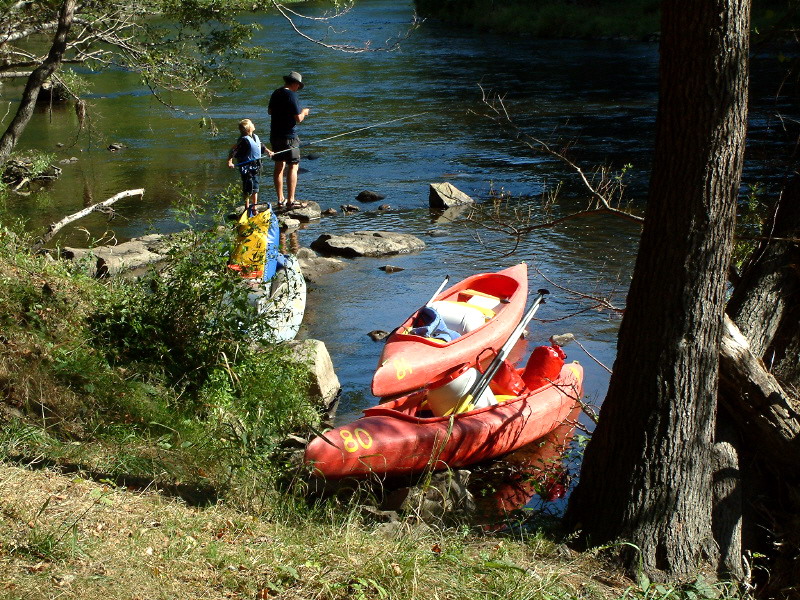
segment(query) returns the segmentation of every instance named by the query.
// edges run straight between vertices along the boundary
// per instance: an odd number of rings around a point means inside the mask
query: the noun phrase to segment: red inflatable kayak
[[[477,363],[479,357],[492,358],[492,351],[497,352],[520,321],[527,301],[527,266],[523,263],[498,272],[473,275],[444,291],[430,304],[440,315],[449,328],[461,335],[449,342],[409,333],[419,321],[420,311],[415,312],[387,338],[371,385],[372,393],[379,397],[394,396],[419,389],[456,365]]]
[[[363,477],[371,474],[392,476],[420,473],[430,466],[435,470],[462,467],[503,455],[547,435],[563,423],[573,410],[582,394],[583,369],[576,361],[563,365],[557,377],[537,389],[506,399],[497,404],[460,413],[451,418],[432,416],[426,408],[426,391],[420,391],[365,410],[363,417],[347,425],[339,427],[313,439],[306,448],[305,462],[313,466],[317,476],[333,479],[348,477]]]

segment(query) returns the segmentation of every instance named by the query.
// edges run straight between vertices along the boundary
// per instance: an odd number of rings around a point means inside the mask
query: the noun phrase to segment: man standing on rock
[[[270,142],[274,153],[271,160],[275,161],[273,178],[278,200],[278,208],[299,208],[307,206],[305,202],[298,202],[295,197],[300,159],[300,142],[297,132],[297,125],[302,122],[309,113],[310,109],[301,107],[297,92],[304,87],[301,73],[293,71],[284,77],[285,85],[272,93],[268,107],[268,112],[271,117]],[[284,196],[283,187],[284,175],[287,183],[287,195]]]

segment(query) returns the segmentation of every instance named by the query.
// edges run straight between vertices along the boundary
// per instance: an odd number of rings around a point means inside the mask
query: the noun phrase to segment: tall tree
[[[5,132],[0,138],[0,162],[1,164],[10,153],[31,117],[42,85],[48,80],[59,67],[67,47],[67,40],[73,21],[76,5],[76,0],[63,0],[56,21],[56,32],[51,46],[47,56],[39,66],[35,68],[28,78],[17,112]]]
[[[716,561],[718,552],[712,534],[712,468],[720,342],[725,302],[725,283],[730,257],[746,130],[750,0],[663,0],[662,7],[660,77],[655,153],[644,228],[619,338],[616,364],[597,428],[586,451],[580,481],[570,501],[567,517],[593,545],[624,539],[639,550],[622,552],[625,562],[632,569],[640,565],[653,580],[679,580],[695,576],[701,559]]]

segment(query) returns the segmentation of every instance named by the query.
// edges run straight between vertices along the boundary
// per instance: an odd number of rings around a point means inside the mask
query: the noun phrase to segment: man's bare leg
[[[283,177],[284,169],[287,163],[279,161],[274,163],[273,180],[277,196],[278,204],[279,207],[285,205],[285,200],[283,194]]]
[[[299,163],[286,163],[288,168],[287,179],[287,188],[289,205],[293,205],[297,203],[295,195],[297,184],[299,167]]]

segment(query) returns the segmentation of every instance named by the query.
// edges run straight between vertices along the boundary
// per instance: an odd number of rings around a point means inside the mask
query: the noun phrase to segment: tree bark
[[[723,577],[740,581],[745,579],[745,570],[742,560],[742,536],[743,504],[742,481],[739,453],[740,436],[738,430],[726,412],[718,412],[715,436],[713,470],[713,494],[712,527],[714,538],[719,549],[719,556],[716,570]]]
[[[720,349],[720,402],[737,422],[743,434],[757,450],[762,460],[777,468],[787,468],[796,473],[800,458],[800,415],[796,400],[786,393],[775,378],[766,370],[762,361],[751,351],[747,340],[730,319],[726,318],[725,329]]]
[[[747,339],[753,354],[762,359],[770,370],[784,385],[800,389],[800,281],[800,246],[796,242],[767,239],[753,252],[753,256],[736,287],[728,304],[728,313]],[[783,192],[771,223],[767,225],[764,235],[768,237],[795,238],[800,234],[800,176],[795,176]]]
[[[795,176],[782,194],[773,220],[766,225],[763,234],[765,240],[754,252],[728,304],[728,314],[737,321],[726,320],[726,333],[721,346],[720,381],[720,404],[737,424],[749,458],[741,462],[745,496],[745,532],[749,548],[770,556],[768,581],[762,582],[764,597],[796,597],[800,595],[797,585],[800,575],[800,497],[797,492],[800,457],[800,366],[800,270],[800,249],[797,242],[786,241],[800,237],[800,177]]]
[[[635,546],[640,552],[623,552],[623,561],[632,572],[640,568],[653,580],[680,581],[695,577],[702,558],[720,559],[712,535],[712,467],[718,369],[718,350],[725,298],[725,276],[729,262],[744,147],[747,107],[747,68],[750,3],[746,0],[669,0],[662,3],[660,94],[656,131],[656,146],[645,224],[619,336],[617,360],[597,428],[586,450],[580,481],[568,505],[567,520],[582,529],[584,539],[595,545],[621,539]]]
[[[76,0],[63,0],[59,13],[58,22],[54,39],[47,57],[42,64],[33,71],[28,78],[17,112],[6,130],[0,139],[0,164],[4,163],[8,158],[33,114],[37,98],[43,83],[50,78],[59,66],[67,47],[67,39],[73,21],[76,4]]]

